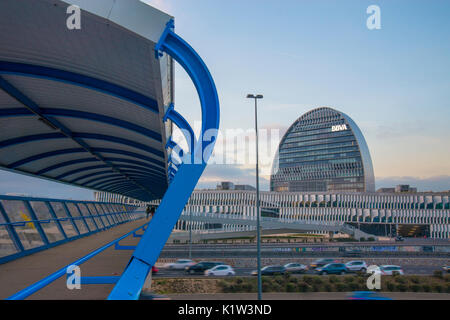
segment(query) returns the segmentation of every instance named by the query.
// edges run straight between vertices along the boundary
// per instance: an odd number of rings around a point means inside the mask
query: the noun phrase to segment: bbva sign
[[[346,124],[341,124],[343,125],[338,125],[332,126],[332,132],[335,132],[348,130],[348,128]]]

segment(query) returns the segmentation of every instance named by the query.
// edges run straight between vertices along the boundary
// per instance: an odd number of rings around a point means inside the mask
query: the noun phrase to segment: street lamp
[[[258,132],[257,109],[257,100],[263,98],[263,95],[258,95],[248,94],[246,98],[254,99],[255,103],[255,123],[256,145],[256,198],[257,220],[257,264],[258,300],[262,300],[262,288],[261,267],[261,245],[260,222],[260,212],[259,189],[259,160],[258,137]]]

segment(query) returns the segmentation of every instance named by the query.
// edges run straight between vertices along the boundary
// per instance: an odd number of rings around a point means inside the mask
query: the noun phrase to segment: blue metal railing
[[[120,241],[132,235],[135,235],[137,230],[145,230],[149,223],[147,223],[135,229],[122,236],[99,248],[93,251],[87,255],[64,267],[55,272],[39,281],[7,298],[7,300],[21,300],[25,299],[40,290],[44,288],[56,280],[63,276],[68,274],[69,267],[78,266],[89,260],[105,250],[115,245],[117,250],[123,250],[116,247]],[[116,283],[120,277],[112,277],[107,276],[103,277],[81,277],[81,284],[107,284]],[[125,250],[131,250],[130,248]]]
[[[0,264],[40,251],[102,231],[118,225],[144,217],[146,213],[139,211],[137,206],[100,202],[63,200],[0,195]]]

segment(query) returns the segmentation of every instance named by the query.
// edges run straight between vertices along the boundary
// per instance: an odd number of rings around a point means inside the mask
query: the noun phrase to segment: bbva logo
[[[347,125],[345,124],[341,125],[338,125],[332,126],[332,132],[334,132],[348,130]]]

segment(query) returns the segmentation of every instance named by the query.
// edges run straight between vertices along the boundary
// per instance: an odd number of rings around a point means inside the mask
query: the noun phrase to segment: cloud
[[[376,178],[376,188],[387,187],[394,187],[400,184],[408,184],[412,187],[417,187],[418,191],[432,191],[437,192],[446,191],[450,190],[450,176],[446,175],[442,175],[440,176],[436,176],[424,178],[418,177],[407,176],[401,177],[382,177]]]

